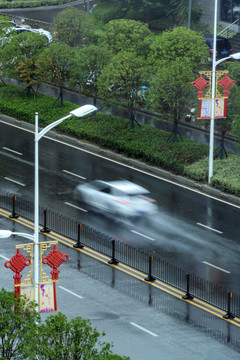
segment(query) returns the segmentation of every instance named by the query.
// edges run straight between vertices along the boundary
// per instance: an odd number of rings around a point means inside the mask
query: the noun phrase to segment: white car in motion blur
[[[156,213],[158,208],[157,202],[150,197],[149,191],[142,187],[126,180],[114,181],[109,182],[98,180],[91,181],[92,182],[77,186],[75,190],[75,195],[76,199],[82,201],[86,204],[115,216],[123,218],[133,218],[143,216],[152,215]]]

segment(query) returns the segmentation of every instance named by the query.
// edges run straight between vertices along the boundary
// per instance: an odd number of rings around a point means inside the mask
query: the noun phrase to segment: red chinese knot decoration
[[[42,263],[45,264],[46,264],[52,268],[54,269],[50,272],[52,275],[52,280],[58,281],[58,275],[60,272],[57,268],[64,262],[68,260],[69,256],[67,254],[63,254],[60,250],[56,249],[56,244],[54,244],[54,249],[46,256],[42,258]]]
[[[25,267],[30,265],[31,263],[31,259],[27,259],[24,255],[20,254],[20,250],[18,248],[17,250],[17,254],[13,256],[10,260],[5,262],[5,264],[4,264],[6,268],[10,268],[16,274],[13,276],[14,280],[14,285],[17,285],[21,284],[21,280],[22,276],[20,273],[24,270]],[[17,287],[15,286],[15,296],[19,294],[20,296],[20,286]]]
[[[224,97],[228,97],[229,92],[228,90],[231,86],[235,84],[235,80],[231,79],[227,74],[228,73],[225,73],[225,77],[223,77],[219,82],[218,80],[217,85],[221,86],[222,87],[224,91],[223,92]]]
[[[204,74],[200,74],[200,77],[193,82],[192,81],[192,86],[195,87],[199,90],[198,93],[198,98],[202,98],[204,93],[203,90],[210,85],[210,82],[206,80],[206,79],[201,76]]]
[[[15,274],[13,277],[15,281],[14,280],[14,284],[18,284],[22,282],[21,281],[22,275],[20,274],[24,269],[25,267],[30,265],[31,264],[31,260],[26,258],[24,255],[20,254],[20,252],[18,248],[17,250],[17,254],[13,256],[10,260],[5,262],[5,264],[4,264],[6,268],[10,268]]]

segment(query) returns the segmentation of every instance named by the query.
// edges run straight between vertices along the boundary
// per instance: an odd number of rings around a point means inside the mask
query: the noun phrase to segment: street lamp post
[[[188,17],[187,28],[190,29],[191,21],[191,12],[192,4],[192,0],[189,0],[188,13]]]
[[[35,300],[37,304],[39,303],[38,294],[39,272],[39,249],[38,245],[39,241],[39,152],[38,143],[41,138],[49,131],[64,121],[72,116],[81,117],[96,111],[98,109],[92,105],[84,105],[72,111],[66,116],[50,124],[43,129],[38,133],[38,113],[35,114],[35,181],[34,204],[34,245],[35,243],[34,250],[34,272],[35,294]]]
[[[217,28],[217,18],[218,4],[218,0],[215,0],[214,17],[214,29],[213,46],[212,67],[212,77],[211,98],[211,109],[210,130],[209,155],[209,162],[208,181],[209,185],[211,183],[211,179],[213,174],[213,166],[214,144],[214,128],[215,108],[215,95],[216,73],[216,66],[222,62],[231,59],[239,60],[240,58],[240,53],[233,54],[228,57],[216,61],[216,50]]]
[[[38,113],[35,114],[35,175],[34,198],[34,235],[29,234],[12,232],[8,230],[0,230],[0,238],[8,237],[12,235],[19,235],[34,241],[34,268],[35,300],[36,304],[39,305],[39,293],[38,289],[39,281],[39,228],[39,150],[38,143],[41,138],[49,131],[64,121],[72,116],[81,117],[94,112],[98,109],[92,105],[84,105],[72,111],[66,116],[50,124],[43,129],[39,133],[38,128]],[[38,305],[37,308],[38,311]]]
[[[215,102],[215,86],[216,58],[216,46],[217,26],[217,8],[218,0],[215,0],[214,21],[214,31],[213,46],[212,67],[212,77],[211,98],[211,112],[210,129],[210,133],[209,154],[209,164],[208,183],[212,182],[211,181],[211,178],[213,174],[213,162],[214,142],[214,118],[215,112],[214,114]]]
[[[35,181],[34,204],[34,245],[35,243],[34,250],[34,272],[35,294],[35,300],[37,304],[39,303],[38,294],[39,272],[39,247],[37,246],[39,242],[39,152],[38,143],[41,138],[49,131],[64,121],[72,116],[81,117],[96,111],[98,109],[92,105],[84,105],[72,111],[66,116],[50,124],[43,129],[38,133],[38,113],[35,114]]]
[[[216,60],[216,47],[213,56],[212,77],[211,98],[211,110],[210,131],[210,135],[209,156],[209,166],[208,179],[208,183],[210,184],[213,173],[213,165],[214,145],[214,129],[215,109],[215,99],[216,79],[216,66],[225,61],[230,59],[239,60],[240,58],[240,52],[221,59],[217,61]]]

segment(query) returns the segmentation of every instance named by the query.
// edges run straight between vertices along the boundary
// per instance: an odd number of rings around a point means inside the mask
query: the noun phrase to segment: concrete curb
[[[108,158],[114,161],[116,161],[122,164],[139,170],[153,175],[161,178],[167,181],[175,183],[175,184],[212,197],[218,200],[227,202],[233,205],[240,206],[240,198],[236,196],[229,194],[225,193],[205,184],[199,183],[192,180],[172,173],[157,167],[149,165],[138,160],[129,158],[120,154],[113,152],[90,143],[85,142],[72,137],[61,134],[54,131],[50,131],[47,136],[53,139],[59,140],[71,145],[90,152],[97,155]],[[15,119],[6,115],[0,114],[0,120],[23,128],[34,132],[34,125],[26,122]]]

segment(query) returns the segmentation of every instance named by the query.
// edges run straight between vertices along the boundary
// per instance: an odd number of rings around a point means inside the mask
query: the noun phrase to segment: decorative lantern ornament
[[[64,262],[68,260],[69,256],[56,248],[57,241],[52,241],[48,242],[39,242],[40,248],[40,283],[36,284],[39,288],[39,311],[44,312],[57,311],[56,288],[56,282],[58,281],[60,272],[58,268]],[[19,295],[26,296],[29,301],[34,301],[34,287],[36,286],[33,282],[32,270],[33,258],[33,243],[30,244],[26,244],[16,245],[17,253],[10,260],[5,262],[5,267],[10,269],[15,272],[14,279],[15,295],[16,299]],[[42,264],[46,264],[52,268],[51,274],[53,278],[49,279],[48,275],[43,271]],[[29,265],[31,265],[30,271],[22,283],[22,276],[21,272]],[[27,259],[24,255],[20,254],[20,249],[25,251],[31,256]],[[52,249],[47,256],[43,256],[43,253],[53,245],[53,251]]]
[[[228,75],[228,71],[216,71],[216,87],[215,92],[216,96],[215,101],[215,105],[214,118],[227,118],[227,99],[229,94],[229,90],[228,90],[231,86],[235,84],[235,81],[231,79]],[[211,87],[212,71],[202,71],[199,78],[192,82],[192,86],[196,87],[198,90],[198,97],[200,101],[199,110],[199,119],[211,119]],[[220,86],[224,91],[218,91]],[[220,79],[222,75],[226,75],[224,77]],[[206,90],[204,94],[205,88]]]
[[[10,260],[5,262],[5,264],[4,264],[6,268],[10,268],[14,273],[15,271],[15,275],[13,276],[14,280],[15,293],[15,297],[18,297],[21,293],[21,287],[20,287],[22,275],[21,273],[24,269],[27,266],[31,265],[31,259],[27,259],[24,255],[20,254],[20,250],[18,247],[16,255],[13,256]]]

